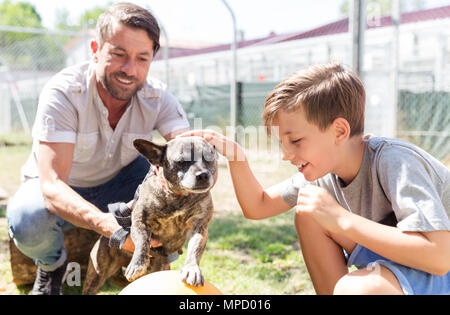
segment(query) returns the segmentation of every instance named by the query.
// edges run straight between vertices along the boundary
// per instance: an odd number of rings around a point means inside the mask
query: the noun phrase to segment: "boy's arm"
[[[243,150],[237,143],[214,131],[210,130],[194,130],[182,134],[181,136],[200,136],[215,146],[218,152],[227,158],[232,182],[237,199],[246,218],[257,220],[277,215],[286,211],[291,208],[275,190],[271,189],[264,190],[252,172]]]
[[[278,192],[271,189],[264,190],[254,176],[247,161],[229,161],[228,164],[231,177],[235,193],[244,215],[246,218],[256,220],[274,216],[283,213],[291,208],[283,199]]]
[[[403,265],[427,272],[431,274],[442,276],[446,274],[450,271],[450,231],[416,232],[404,232],[397,228],[392,227],[380,224],[348,212],[349,216],[347,223],[342,226],[342,234],[365,247],[375,252],[384,257]]]
[[[446,274],[450,268],[450,231],[420,232],[404,232],[397,228],[380,224],[347,211],[324,189],[310,184],[300,190],[298,199],[297,212],[302,212],[310,215],[325,229],[331,232],[342,235],[384,257],[403,265],[433,274],[440,275]]]

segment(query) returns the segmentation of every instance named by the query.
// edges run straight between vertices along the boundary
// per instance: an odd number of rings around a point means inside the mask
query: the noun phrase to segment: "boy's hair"
[[[267,97],[264,105],[263,118],[263,122],[270,137],[273,120],[280,110],[291,112],[302,109],[308,122],[317,125],[320,131],[326,130],[335,119],[340,117],[347,120],[351,128],[351,132],[350,137],[356,135],[363,134],[364,128],[365,90],[361,81],[355,74],[347,70],[342,66],[336,63],[328,63],[330,64],[314,65],[310,66],[303,70],[294,73],[279,84],[275,88]]]
[[[150,11],[132,3],[121,2],[110,6],[104,13],[99,16],[96,27],[96,39],[99,47],[102,47],[104,41],[111,38],[113,29],[114,22],[118,22],[129,27],[141,29],[145,30],[150,38],[153,42],[153,49],[154,55],[159,50],[160,46],[159,40],[160,36],[160,29],[156,19],[150,12]]]

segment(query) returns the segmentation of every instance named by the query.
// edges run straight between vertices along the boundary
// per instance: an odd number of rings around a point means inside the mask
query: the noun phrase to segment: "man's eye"
[[[122,57],[125,55],[118,53],[112,53],[113,56],[118,57]]]

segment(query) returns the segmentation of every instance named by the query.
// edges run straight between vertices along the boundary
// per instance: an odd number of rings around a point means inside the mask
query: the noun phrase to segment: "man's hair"
[[[267,129],[268,134],[271,135],[271,127],[276,114],[281,110],[288,112],[303,110],[307,121],[318,126],[319,130],[325,131],[336,118],[343,118],[347,120],[351,129],[351,136],[363,134],[364,130],[365,90],[360,79],[353,73],[347,70],[342,66],[336,63],[327,63],[329,64],[314,65],[310,66],[303,70],[294,73],[279,84],[275,88],[267,97],[264,105],[263,118],[263,122]]]
[[[160,36],[160,29],[156,19],[150,12],[150,11],[132,3],[121,2],[113,5],[107,9],[104,13],[99,16],[96,28],[96,39],[100,48],[105,41],[111,38],[114,24],[118,22],[126,26],[145,30],[150,38],[153,42],[153,49],[154,55],[159,50],[160,46],[159,40]]]

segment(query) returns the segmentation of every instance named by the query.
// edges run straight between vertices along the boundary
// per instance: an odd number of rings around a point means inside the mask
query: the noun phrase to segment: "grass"
[[[230,177],[226,165],[221,162],[218,181],[212,191],[215,207],[215,213],[209,228],[209,240],[200,265],[205,278],[226,294],[313,294],[314,292],[300,251],[293,221],[293,211],[266,220],[254,221],[244,218],[234,195]],[[20,184],[19,176],[21,167],[28,157],[31,150],[31,142],[29,137],[19,134],[0,137],[0,181],[2,188],[12,195]],[[0,294],[28,294],[31,286],[16,287],[12,281],[9,257],[7,226],[3,206],[0,210]],[[267,157],[250,162],[255,175],[265,188],[290,176],[295,170],[286,163],[270,164],[271,159]],[[121,289],[108,281],[98,294],[117,294]],[[186,248],[183,255],[171,265],[171,269],[181,269],[185,260]],[[64,294],[81,294],[81,287],[63,287]]]

